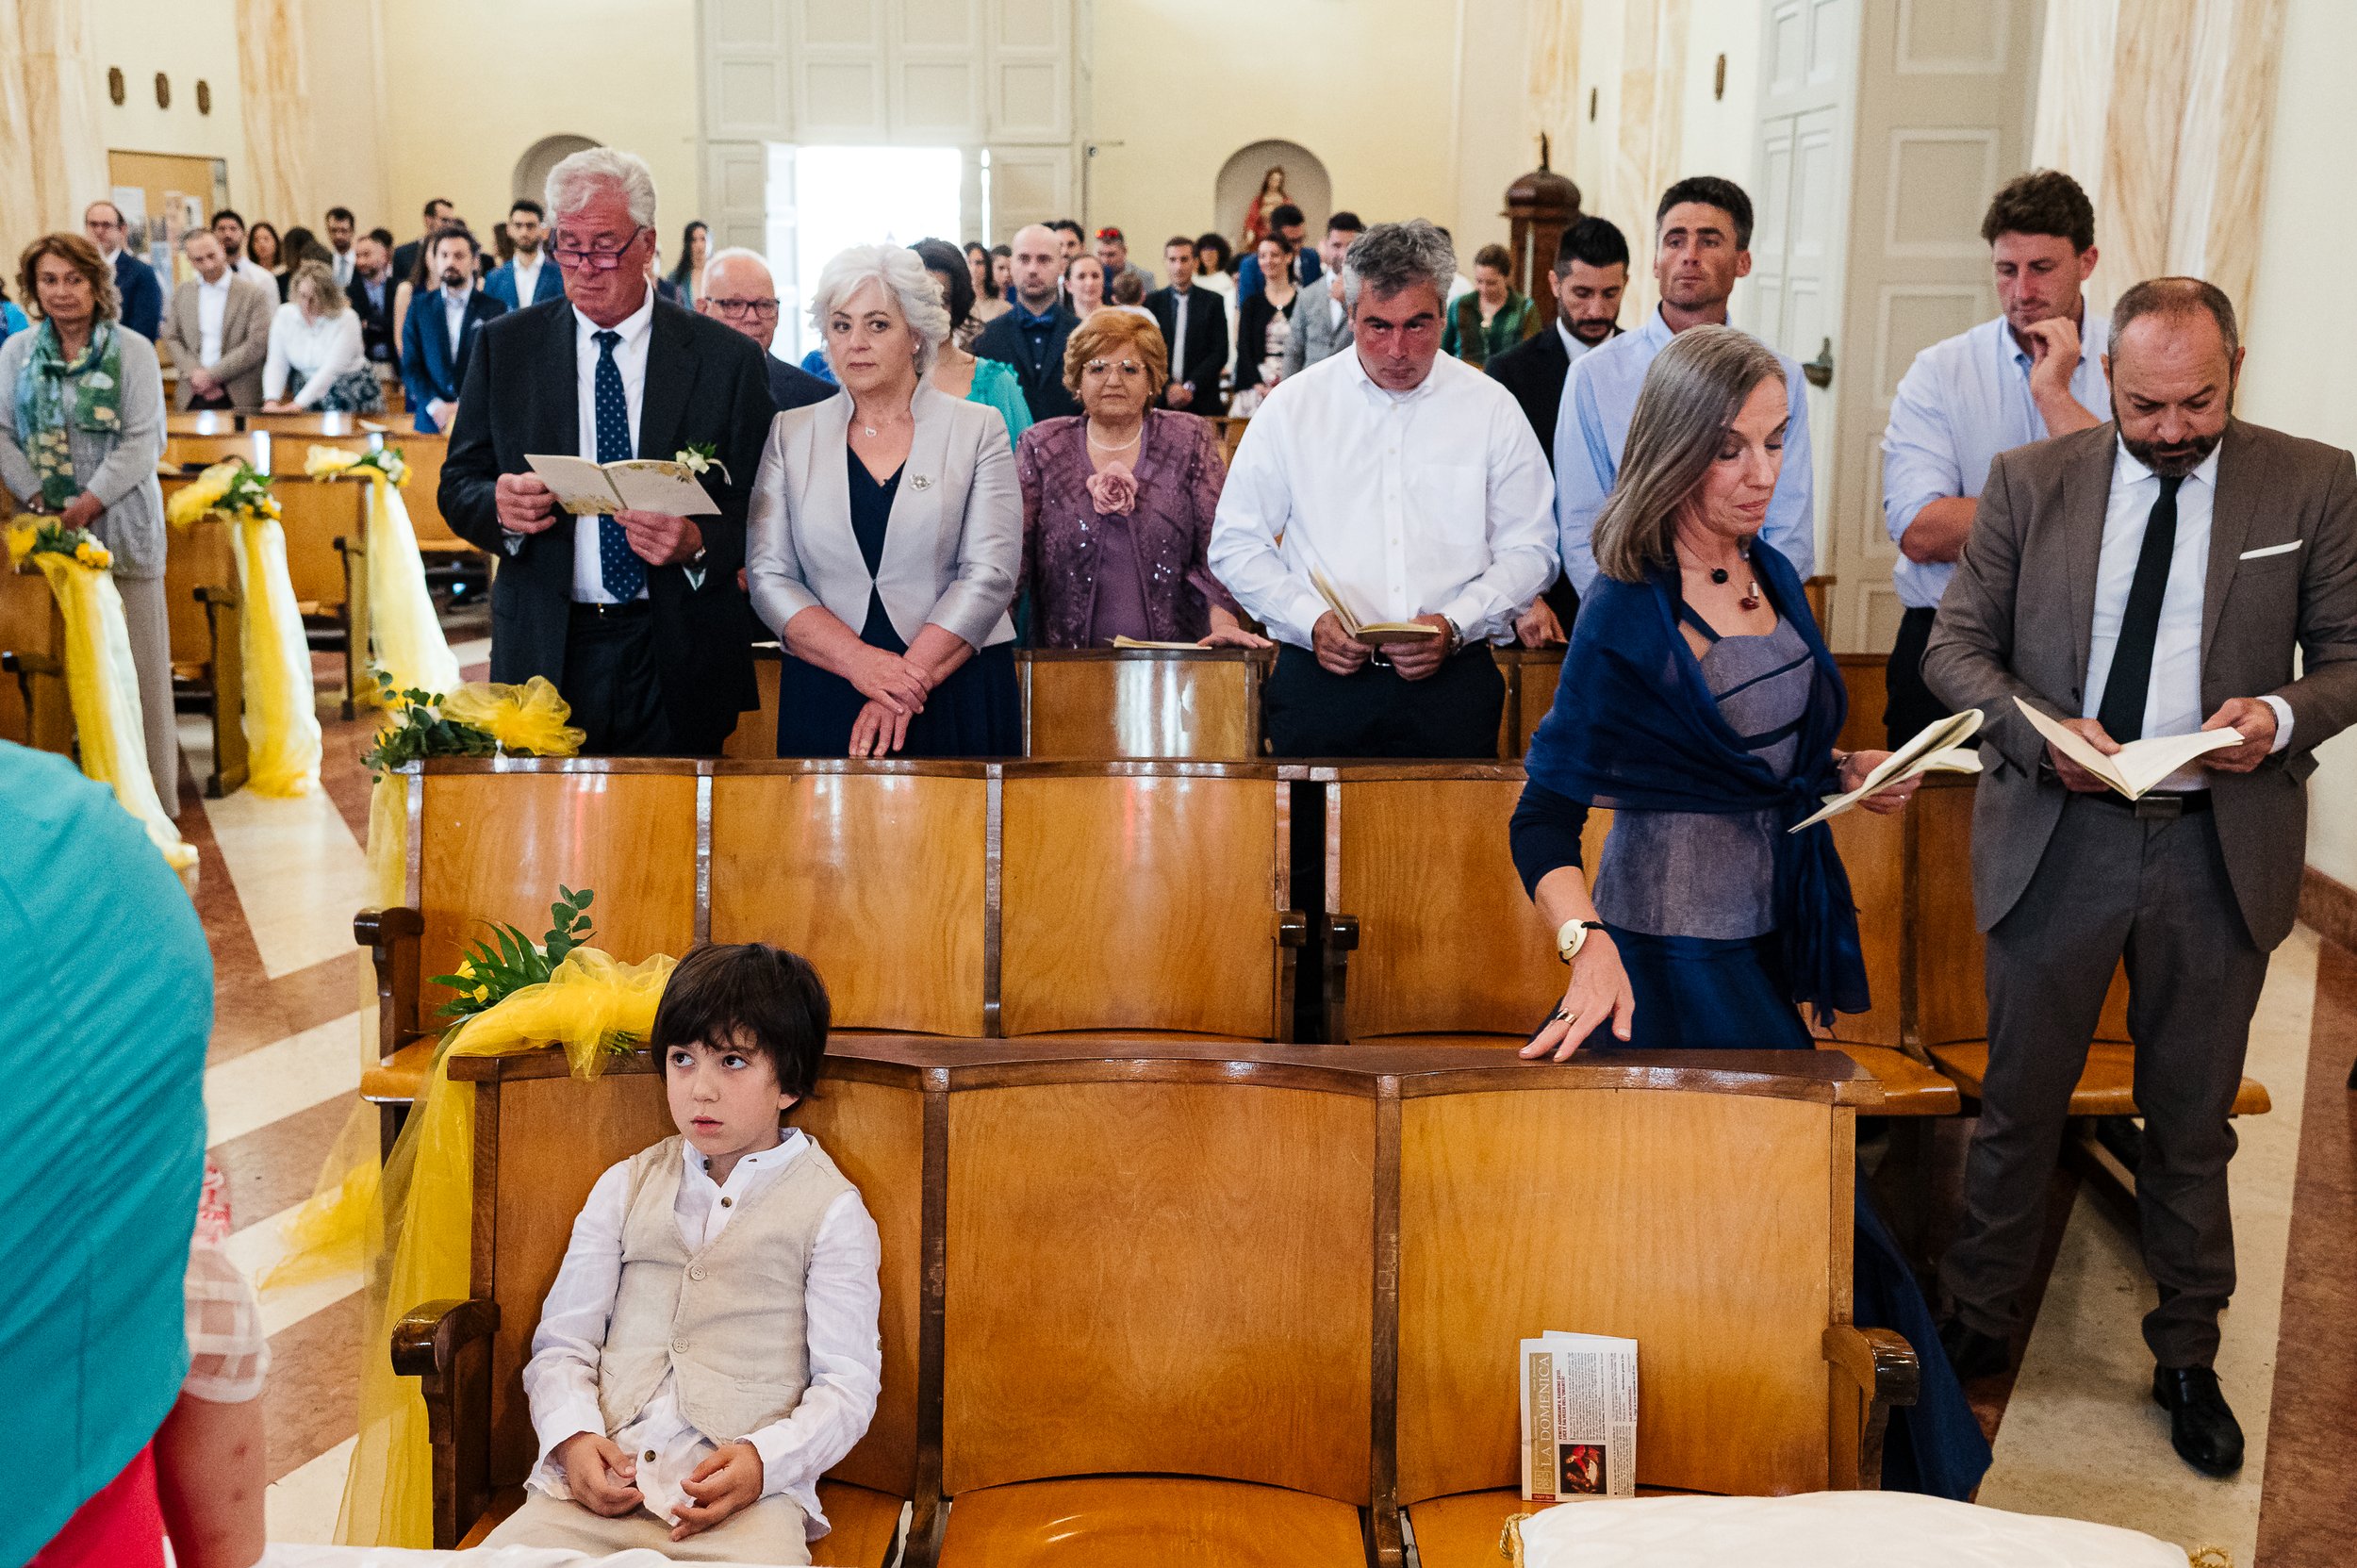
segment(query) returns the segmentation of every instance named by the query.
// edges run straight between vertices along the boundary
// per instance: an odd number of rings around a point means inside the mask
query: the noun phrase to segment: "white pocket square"
[[[2250,561],[2286,553],[2298,550],[2304,541],[2296,539],[2284,543],[2244,552],[2238,558],[2243,561]]]

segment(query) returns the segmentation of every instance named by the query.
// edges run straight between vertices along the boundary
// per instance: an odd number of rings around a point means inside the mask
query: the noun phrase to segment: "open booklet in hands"
[[[622,511],[643,511],[677,517],[717,515],[721,510],[684,463],[656,459],[623,459],[602,465],[571,455],[526,454],[526,462],[555,495],[558,504],[570,515],[609,515]]]
[[[1348,606],[1336,586],[1320,571],[1313,569],[1310,573],[1313,586],[1338,619],[1344,632],[1355,640],[1368,647],[1379,647],[1393,643],[1420,642],[1437,638],[1442,635],[1438,628],[1426,621],[1361,622]]]
[[[1925,728],[1870,772],[1856,788],[1841,795],[1824,797],[1824,806],[1788,831],[1795,833],[1849,810],[1880,790],[1933,771],[1977,773],[1982,767],[1976,751],[1963,744],[1978,731],[1984,718],[1978,708],[1945,717]]]
[[[2244,737],[2233,727],[2140,739],[2127,743],[2110,756],[2098,751],[2083,735],[2016,697],[2016,702],[2028,721],[2057,751],[2131,801],[2134,801],[2195,759],[2209,752],[2240,745]]]

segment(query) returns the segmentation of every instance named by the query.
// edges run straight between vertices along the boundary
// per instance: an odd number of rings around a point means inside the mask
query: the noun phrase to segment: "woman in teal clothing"
[[[963,256],[956,247],[937,239],[925,239],[912,245],[941,290],[952,322],[950,338],[941,346],[929,380],[933,388],[953,397],[997,408],[1005,420],[1012,447],[1033,421],[1014,369],[1002,362],[978,358],[964,348],[971,336],[966,330],[976,294]]]
[[[1443,335],[1442,351],[1479,369],[1491,358],[1532,336],[1541,324],[1534,302],[1511,287],[1512,256],[1505,247],[1491,243],[1475,254],[1474,289],[1459,297],[1451,305]]]

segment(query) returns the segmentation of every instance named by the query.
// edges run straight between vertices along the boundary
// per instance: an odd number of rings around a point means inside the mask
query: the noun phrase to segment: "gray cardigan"
[[[1015,594],[1022,542],[1022,498],[1003,419],[997,408],[954,398],[921,384],[912,402],[914,442],[893,502],[881,572],[871,577],[850,524],[847,434],[852,401],[847,393],[775,415],[753,488],[748,521],[748,574],[753,608],[782,638],[787,622],[803,610],[822,605],[856,632],[864,624],[871,586],[878,591],[897,633],[910,644],[927,622],[938,624],[978,649],[1014,639],[1009,610]]]
[[[165,520],[157,468],[165,447],[164,397],[157,351],[145,338],[117,324],[122,371],[121,430],[111,434],[69,430],[69,446],[78,482],[105,506],[91,531],[113,554],[115,574],[127,581],[161,578],[165,561]],[[40,480],[17,437],[16,388],[41,327],[16,333],[0,344],[0,478],[22,507],[39,496]]]

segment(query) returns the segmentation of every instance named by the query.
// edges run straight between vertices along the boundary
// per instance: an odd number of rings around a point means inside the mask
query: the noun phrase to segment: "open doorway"
[[[782,312],[775,353],[795,362],[818,345],[818,337],[806,319],[807,294],[830,258],[852,244],[884,242],[903,245],[931,235],[957,244],[962,233],[963,151],[953,148],[770,145],[767,249],[779,287]]]

